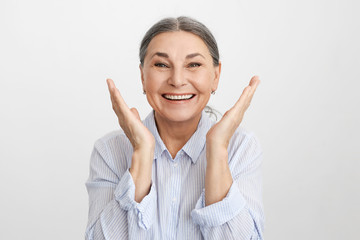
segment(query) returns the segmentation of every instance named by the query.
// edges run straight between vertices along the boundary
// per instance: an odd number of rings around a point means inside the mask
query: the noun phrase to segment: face
[[[175,32],[168,32],[159,34],[152,39],[148,47],[143,66],[140,65],[141,75],[143,88],[146,93],[147,99],[149,103],[155,111],[155,118],[162,121],[175,122],[198,121],[201,116],[201,112],[205,107],[209,100],[212,91],[217,89],[220,73],[220,65],[215,67],[213,64],[213,60],[207,47],[201,38],[191,33],[180,31]]]

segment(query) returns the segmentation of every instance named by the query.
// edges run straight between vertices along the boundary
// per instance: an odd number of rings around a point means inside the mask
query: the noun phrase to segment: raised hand
[[[250,104],[251,100],[260,81],[258,77],[254,76],[250,81],[249,85],[244,89],[240,97],[233,107],[225,113],[221,120],[212,127],[208,132],[206,138],[206,153],[207,163],[205,181],[205,205],[207,206],[222,200],[227,194],[232,184],[233,180],[228,164],[228,154],[227,149],[231,138],[243,119],[244,114]]]
[[[136,108],[129,108],[121,96],[120,91],[116,88],[114,83],[112,79],[107,79],[108,88],[110,93],[112,104],[113,109],[116,114],[118,118],[118,121],[121,127],[130,141],[134,149],[134,151],[140,149],[144,148],[153,147],[155,143],[154,138],[150,131],[142,124],[139,114]]]
[[[238,127],[242,121],[243,117],[251,102],[253,96],[258,85],[260,82],[258,75],[251,78],[249,85],[243,90],[243,91],[240,97],[233,107],[227,111],[219,122],[217,123],[208,131],[206,139],[207,139],[207,144],[216,147],[222,147],[227,149],[230,140],[235,131]]]
[[[118,122],[131,143],[133,147],[133,152],[131,166],[129,170],[135,184],[135,201],[140,202],[148,194],[151,185],[152,167],[155,144],[154,136],[151,133],[143,124],[140,119],[138,112],[135,108],[130,109],[123,99],[119,91],[115,86],[114,82],[110,79],[107,79],[107,82],[111,98],[113,108],[118,118]]]

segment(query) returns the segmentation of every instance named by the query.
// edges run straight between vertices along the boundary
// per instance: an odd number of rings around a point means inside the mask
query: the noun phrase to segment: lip
[[[171,93],[167,92],[162,94],[163,95],[172,95],[176,96],[181,95],[196,95],[193,93],[189,93],[191,92],[185,93]]]
[[[163,93],[165,94],[161,94],[162,98],[168,102],[174,104],[182,104],[187,103],[193,100],[196,96],[196,94],[192,93]],[[166,98],[165,99],[165,95],[181,96],[182,95],[193,95],[190,99],[178,100],[170,100]]]

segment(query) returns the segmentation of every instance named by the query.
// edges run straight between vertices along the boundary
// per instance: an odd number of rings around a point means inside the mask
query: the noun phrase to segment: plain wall
[[[359,236],[357,226],[360,222],[359,162],[360,158],[359,129],[360,22],[358,1],[344,0],[317,1],[312,0],[238,1],[125,1],[23,0],[13,1],[1,0],[0,5],[0,161],[0,239],[83,239],[87,220],[88,198],[85,185],[89,172],[89,161],[94,142],[108,132],[119,128],[116,117],[112,110],[105,79],[112,77],[129,106],[137,107],[143,119],[151,110],[142,91],[138,66],[138,49],[141,39],[149,27],[163,17],[185,15],[198,19],[210,28],[218,41],[223,66],[219,87],[209,104],[223,113],[233,105],[253,75],[258,74],[262,81],[242,124],[258,136],[264,149],[264,175],[265,239],[308,239],[354,239]]]

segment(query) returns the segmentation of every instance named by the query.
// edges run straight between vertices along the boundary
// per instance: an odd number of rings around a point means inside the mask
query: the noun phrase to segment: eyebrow
[[[165,58],[169,58],[169,55],[166,53],[161,52],[157,52],[155,53],[150,57],[153,58],[155,56],[163,57]],[[188,54],[186,57],[186,59],[195,58],[193,57],[199,56],[203,57],[205,60],[205,58],[202,54],[198,53],[191,53],[193,54]]]
[[[162,57],[169,58],[169,55],[165,53],[161,52],[158,52],[154,53],[151,57],[152,59],[155,55],[156,56]]]
[[[188,55],[187,54],[186,59],[193,58],[197,56],[200,56],[205,59],[205,58],[202,54],[198,53],[193,53]]]

